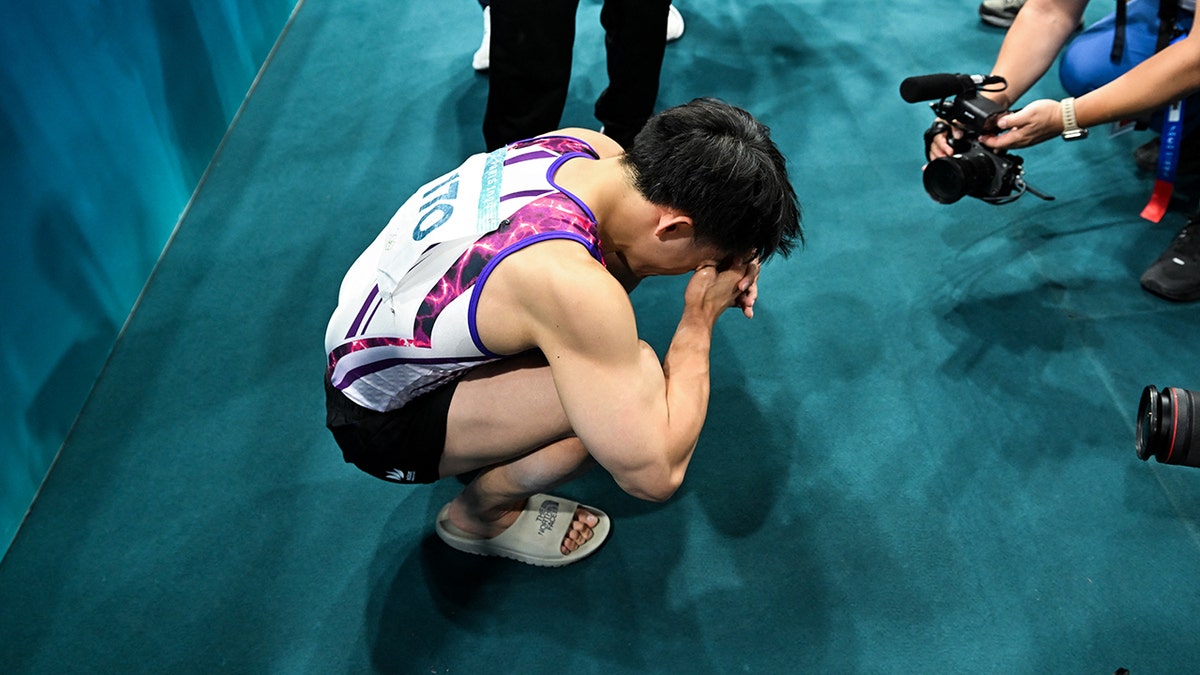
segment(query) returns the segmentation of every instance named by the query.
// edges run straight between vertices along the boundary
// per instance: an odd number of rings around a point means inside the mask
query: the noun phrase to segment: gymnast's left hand
[[[761,269],[761,264],[756,254],[752,255],[746,266],[746,271],[739,283],[738,288],[742,291],[735,301],[735,306],[739,307],[748,319],[753,318],[753,306],[757,298],[758,292],[757,282]]]

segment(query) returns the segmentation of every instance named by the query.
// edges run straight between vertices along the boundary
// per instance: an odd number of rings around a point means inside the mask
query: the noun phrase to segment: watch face
[[[1065,131],[1062,135],[1063,139],[1069,141],[1082,139],[1087,137],[1088,133],[1087,129],[1072,129],[1074,130]]]

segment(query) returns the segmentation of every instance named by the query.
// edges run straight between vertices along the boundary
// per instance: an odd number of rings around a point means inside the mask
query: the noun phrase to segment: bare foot
[[[514,523],[524,509],[525,501],[511,507],[481,516],[475,516],[464,506],[460,495],[451,502],[448,516],[451,523],[462,530],[483,538],[491,538],[498,535]],[[565,555],[570,554],[592,538],[594,534],[593,529],[599,522],[598,517],[581,505],[576,510],[570,527],[564,537],[559,550]]]

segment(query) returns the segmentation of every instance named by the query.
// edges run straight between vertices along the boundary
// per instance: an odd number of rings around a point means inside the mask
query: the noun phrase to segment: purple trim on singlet
[[[603,264],[603,256],[595,242],[591,241],[579,233],[567,231],[551,231],[538,234],[519,241],[502,250],[488,262],[477,278],[471,296],[468,307],[467,321],[470,335],[475,345],[482,353],[494,357],[500,357],[504,355],[495,353],[486,348],[479,337],[477,329],[476,316],[480,293],[484,285],[497,264],[508,256],[530,245],[544,241],[557,239],[575,241],[583,245],[596,260]]]
[[[516,163],[537,159],[543,159],[553,157],[555,153],[545,150],[538,150],[514,157],[507,158],[502,165],[509,166]]]
[[[359,332],[360,326],[369,308],[379,294],[379,288],[377,283],[372,289],[363,304],[360,310],[345,337],[345,339],[349,339],[355,336]],[[373,318],[374,312],[371,313]]]
[[[552,193],[555,190],[549,189],[535,189],[529,190],[519,191],[507,194],[501,196],[499,201],[502,203],[507,200],[515,198],[528,197],[536,197]]]
[[[345,390],[361,378],[387,368],[404,363],[406,359],[394,358],[374,362],[349,371],[346,373],[340,381],[332,383],[335,388],[339,390]]]
[[[406,338],[386,337],[378,337],[374,338],[362,338],[340,345],[330,352],[328,356],[328,372],[331,376],[340,359],[351,353],[377,347],[396,346],[403,347],[412,345],[412,340]],[[348,373],[336,385],[339,389],[349,385],[350,381],[357,378]],[[368,366],[363,366],[350,373],[356,373]]]
[[[362,378],[395,366],[416,363],[428,364],[451,363],[458,363],[489,360],[492,356],[479,356],[477,357],[447,358],[392,358],[375,361],[347,371],[341,380],[332,384],[336,389],[344,390]],[[332,374],[332,367],[329,372]]]
[[[374,317],[383,303],[383,298],[381,297],[375,304],[370,314],[362,325],[361,332],[366,332],[368,328]]]
[[[552,152],[561,154],[568,152],[577,151],[574,147],[565,150],[564,146],[576,144],[581,145],[588,149],[593,158],[599,159],[599,154],[585,141],[576,137],[564,135],[546,135],[523,140],[509,145],[510,151],[536,145]]]
[[[595,224],[596,218],[588,206],[576,196],[556,183],[554,178],[557,171],[564,162],[577,157],[586,157],[597,158],[587,153],[575,151],[565,154],[561,156],[551,164],[547,171],[546,178],[548,183],[554,187],[555,189],[569,197],[580,209],[584,211],[590,220]]]
[[[548,169],[546,177],[549,184],[556,190],[569,196],[594,222],[595,218],[589,207],[574,195],[560,186],[554,181],[553,176],[565,161],[578,157],[586,157],[592,159],[599,159],[599,155],[587,142],[572,136],[558,135],[560,136],[545,136],[519,141],[510,145],[510,149],[520,149],[534,145],[548,147],[506,159],[504,165],[506,166],[528,160],[548,158],[558,156]],[[542,190],[536,189],[515,192],[501,196],[500,203],[513,198],[534,197],[550,194],[554,190]],[[587,150],[564,150],[563,145],[582,145]]]

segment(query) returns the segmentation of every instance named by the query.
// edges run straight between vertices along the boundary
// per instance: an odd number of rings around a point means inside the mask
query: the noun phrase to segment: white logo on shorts
[[[410,471],[406,472],[400,469],[392,469],[387,472],[386,477],[391,480],[400,481],[413,481],[415,478],[415,471]]]

